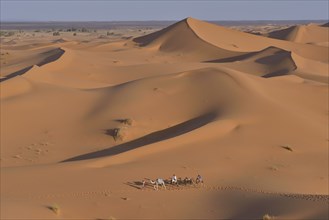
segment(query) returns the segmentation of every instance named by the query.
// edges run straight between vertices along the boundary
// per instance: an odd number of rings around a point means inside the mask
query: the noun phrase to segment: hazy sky
[[[242,0],[238,1],[234,0],[219,1],[190,1],[186,0],[176,1],[172,0],[168,1],[116,1],[94,0],[59,0],[55,1],[49,0],[1,0],[1,21],[92,21],[135,20],[180,20],[186,17],[193,17],[205,20],[310,20],[323,19],[328,20],[328,0],[289,0],[275,0],[271,1],[265,0],[258,0],[252,1]]]

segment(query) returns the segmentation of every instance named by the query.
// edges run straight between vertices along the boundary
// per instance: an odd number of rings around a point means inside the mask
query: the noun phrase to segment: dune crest
[[[191,18],[187,18],[170,26],[164,29],[154,33],[134,39],[134,41],[138,43],[142,46],[146,46],[155,49],[166,52],[172,52],[188,54],[193,54],[199,56],[203,55],[205,57],[220,57],[222,58],[240,55],[244,53],[242,53],[233,51],[217,47],[213,45],[197,35],[191,27],[190,22]]]
[[[329,29],[325,26],[326,24],[321,26],[315,25],[305,25],[293,26],[286,29],[281,30],[272,32],[268,34],[268,38],[269,37],[277,39],[290,41],[300,43],[308,44],[313,43],[313,44],[318,43],[322,43],[329,42]]]
[[[201,52],[197,54],[207,54],[216,55],[216,48],[218,58],[227,58],[245,54],[243,53],[259,51],[272,46],[280,48],[289,51],[293,51],[305,57],[310,58],[315,60],[318,59],[325,62],[329,62],[329,56],[327,52],[327,48],[321,46],[306,44],[302,46],[294,42],[286,41],[255,35],[234,30],[192,18],[187,18],[164,29],[148,35],[136,38],[133,40],[143,46],[164,51],[175,52],[183,52],[192,53],[197,50]],[[326,38],[325,31],[317,31],[321,38]],[[328,28],[322,28],[326,30]],[[312,30],[313,26],[310,27]]]
[[[59,59],[60,59],[65,52],[65,50],[61,48],[56,48],[54,49],[49,49],[43,50],[32,57],[24,58],[26,59],[24,63],[24,68],[18,70],[14,72],[6,74],[0,81],[1,82],[8,80],[14,77],[22,75],[33,69],[34,66],[40,67],[58,60]]]
[[[269,47],[257,52],[253,52],[242,55],[243,56],[232,57],[225,59],[212,60],[207,62],[224,64],[224,66],[234,69],[239,70],[246,73],[267,78],[271,77],[280,76],[288,74],[292,74],[292,73],[297,67],[291,55],[291,52],[283,50],[279,48],[273,47]]]

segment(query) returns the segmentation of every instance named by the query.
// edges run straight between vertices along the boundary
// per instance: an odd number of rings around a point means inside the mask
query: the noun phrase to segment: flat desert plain
[[[329,31],[328,24],[316,24],[298,25],[259,34],[252,34],[188,17],[160,30],[137,30],[130,37],[116,34],[36,32],[9,34],[1,38],[1,219],[328,219],[328,93]],[[174,174],[179,178],[202,176],[204,183],[174,185],[165,181],[166,186],[155,190],[150,180],[169,179]]]

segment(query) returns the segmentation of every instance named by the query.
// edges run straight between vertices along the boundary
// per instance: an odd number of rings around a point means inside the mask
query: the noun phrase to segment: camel
[[[200,184],[199,183],[203,184],[204,182],[200,174],[199,173],[196,179],[196,184]]]
[[[159,178],[155,180],[156,181],[150,180],[150,182],[153,186],[154,184],[154,189],[157,190],[159,189],[159,185],[160,185],[164,188],[166,189],[165,183],[163,179]]]
[[[192,178],[185,177],[184,181],[183,179],[183,184],[185,185],[190,184],[190,185],[194,184],[194,179]]]

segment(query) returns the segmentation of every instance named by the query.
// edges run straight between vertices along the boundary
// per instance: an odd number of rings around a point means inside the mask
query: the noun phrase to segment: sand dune
[[[0,85],[1,115],[1,218],[8,219],[81,218],[100,219],[114,218],[189,219],[262,219],[265,214],[281,219],[328,219],[328,124],[328,48],[320,44],[325,40],[323,27],[311,25],[301,28],[291,28],[277,33],[284,38],[276,39],[244,33],[191,18],[187,18],[162,30],[141,37],[101,39],[97,36],[82,36],[55,38],[50,35],[39,40],[23,39],[12,45],[1,42],[6,47],[0,62],[7,62],[1,68],[2,81]],[[168,178],[174,173],[180,177],[195,177],[200,173],[205,181],[204,185],[168,186],[156,192],[150,184],[141,189],[143,179]]]
[[[307,59],[298,55],[293,53],[292,56],[297,66],[297,75],[298,75],[304,78],[329,84],[328,78],[329,80],[328,74],[329,68],[329,64],[313,60]]]
[[[325,27],[329,27],[329,22],[326,23],[320,26]]]
[[[291,55],[291,52],[287,51],[274,47],[270,47],[258,52],[252,52],[241,56],[233,57],[226,59],[213,60],[207,62],[220,63],[224,63],[226,67],[259,76],[266,77],[266,78],[271,77],[279,76],[288,74],[292,74],[292,73],[297,67]]]
[[[60,38],[52,41],[54,42],[52,43],[64,43],[70,41],[64,38]]]
[[[265,49],[265,48],[273,46],[286,50],[295,52],[305,57],[320,60],[327,63],[329,59],[327,51],[327,48],[320,46],[302,45],[291,42],[273,39],[237,31],[191,18],[188,18],[161,31],[142,37],[141,37],[134,40],[146,46],[161,45],[166,49],[172,49],[180,51],[180,45],[188,45],[184,47],[194,48],[195,41],[191,42],[187,41],[196,38],[188,37],[192,32],[193,34],[203,41],[225,51],[233,51],[242,53],[245,52],[253,52]],[[169,30],[176,32],[175,29],[183,30],[185,31],[177,35],[181,36],[181,41],[169,41],[170,36],[177,36]],[[228,57],[230,54],[224,54],[224,56],[218,58]],[[322,37],[326,32],[321,32]]]
[[[296,42],[301,43],[305,43],[312,44],[328,42],[329,40],[329,29],[324,25],[320,26],[316,25],[301,25],[299,26],[293,26],[286,29],[272,32],[268,34],[269,37],[284,40]]]
[[[222,58],[240,55],[244,53],[236,52],[218,47],[215,46],[201,38],[196,34],[193,28],[191,28],[190,23],[191,18],[187,18],[175,24],[157,32],[149,34],[150,35],[139,37],[133,40],[138,43],[142,46],[147,46],[153,49],[157,49],[161,51],[170,52],[180,53],[184,53],[184,55],[188,55],[192,54],[195,56],[202,56],[203,59],[207,59],[209,57],[217,57]]]
[[[0,75],[2,76],[1,81],[4,81],[9,79],[23,74],[30,70],[34,65],[39,66],[39,67],[54,61],[58,59],[63,55],[65,51],[63,49],[59,48],[47,48],[45,49],[41,49],[34,51],[29,51],[19,55],[18,58],[13,58],[9,57],[7,63],[5,63],[9,66],[4,66],[1,70]],[[6,53],[8,53],[8,55],[13,56],[10,54],[16,54],[16,52],[11,51]]]

